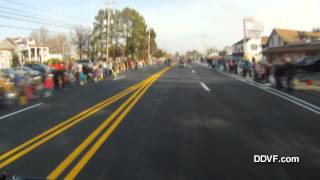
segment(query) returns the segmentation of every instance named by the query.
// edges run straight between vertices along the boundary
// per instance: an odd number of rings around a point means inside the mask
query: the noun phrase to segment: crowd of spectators
[[[286,87],[288,91],[293,91],[293,82],[295,74],[295,68],[290,57],[287,57],[280,62],[276,64],[272,62],[272,60],[264,58],[260,61],[256,61],[255,57],[251,60],[239,59],[240,58],[223,59],[223,58],[215,60],[211,59],[207,59],[207,62],[213,69],[220,70],[227,73],[234,74],[238,74],[244,77],[252,78],[256,82],[263,83],[271,85],[270,79],[273,78],[275,83],[276,88],[282,89],[282,88]]]
[[[59,90],[69,90],[77,86],[84,86],[89,83],[96,83],[103,80],[117,78],[119,74],[128,71],[136,70],[149,67],[150,66],[150,62],[146,60],[139,60],[128,59],[124,60],[113,60],[109,62],[103,61],[97,61],[93,62],[89,60],[87,63],[79,63],[78,61],[70,60],[66,62],[61,62],[53,64],[50,64],[51,70],[40,74],[41,75],[35,77],[27,74],[23,74],[15,73],[14,77],[10,77],[0,74],[0,102],[1,106],[9,106],[17,104],[22,105],[27,104],[30,100],[41,97],[49,97]]]

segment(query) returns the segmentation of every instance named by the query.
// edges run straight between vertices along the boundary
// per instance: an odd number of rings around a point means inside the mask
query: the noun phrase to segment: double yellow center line
[[[101,135],[95,142],[91,147],[78,162],[67,175],[64,179],[74,179],[88,162],[100,147],[107,139],[115,129],[121,122],[126,116],[134,106],[141,98],[150,87],[166,70],[158,74],[153,77],[143,85],[127,100],[115,111],[95,130],[62,162],[57,166],[57,168],[52,171],[48,177],[48,179],[57,179],[83,152],[89,145],[93,143],[96,138]]]
[[[141,82],[131,87],[100,103],[86,110],[67,120],[62,122],[37,136],[16,147],[1,155],[0,156],[0,169],[2,169],[36,148],[50,140],[74,126],[104,108],[123,98],[124,97],[133,92],[136,92],[108,118],[95,132],[98,133],[98,129],[102,131],[124,108],[128,104],[129,99],[136,101],[137,97],[141,97],[146,90],[150,87],[152,83],[156,81],[162,74],[166,72],[170,68],[166,68],[161,71]],[[90,144],[89,140],[94,140],[96,136],[92,134],[85,140],[86,144],[83,142],[80,146],[84,146],[87,144]],[[55,169],[55,171],[49,175],[49,179],[56,179],[58,173]],[[123,116],[127,109],[118,117],[115,123],[118,121],[119,117]],[[132,103],[128,106],[130,107]],[[132,105],[130,109],[134,106]],[[60,167],[56,169],[61,169]]]

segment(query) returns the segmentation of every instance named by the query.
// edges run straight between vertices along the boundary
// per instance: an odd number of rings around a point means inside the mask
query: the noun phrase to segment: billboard
[[[262,21],[260,21],[253,17],[245,17],[244,20],[244,34],[245,38],[256,39],[260,38],[262,33],[264,30],[264,25]]]

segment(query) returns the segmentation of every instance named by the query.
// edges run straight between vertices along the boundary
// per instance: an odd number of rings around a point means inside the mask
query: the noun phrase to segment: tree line
[[[48,32],[45,27],[30,33],[30,38],[35,39],[38,44],[49,47],[51,53],[61,53],[65,59],[68,54],[72,54],[71,51],[75,49],[80,59],[87,58],[98,60],[105,60],[107,55],[107,38],[109,45],[109,57],[114,59],[118,58],[129,57],[142,59],[146,59],[148,56],[148,47],[150,42],[151,52],[152,56],[161,57],[166,53],[157,47],[156,38],[156,31],[152,28],[148,27],[143,16],[137,11],[131,8],[125,8],[122,10],[110,10],[111,19],[109,35],[109,39],[107,28],[108,13],[109,9],[100,9],[94,19],[93,26],[93,30],[83,26],[78,26],[73,28],[69,35],[62,33],[49,36]]]

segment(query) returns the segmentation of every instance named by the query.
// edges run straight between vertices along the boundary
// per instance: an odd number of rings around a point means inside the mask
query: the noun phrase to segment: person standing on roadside
[[[233,69],[234,67],[234,74],[237,74],[238,76],[238,61],[236,60],[234,60],[233,67],[234,65]]]
[[[53,87],[54,87],[52,77],[50,75],[46,74],[45,76],[44,85],[45,90],[44,97],[50,97],[52,95]]]
[[[248,75],[250,68],[250,64],[249,66],[250,62],[248,60],[244,60],[243,64],[242,65],[242,70],[243,68],[242,75],[242,76],[246,78]]]
[[[270,77],[271,75],[272,61],[269,59],[268,58],[264,66],[265,70],[265,82],[268,84],[270,84]]]
[[[291,57],[287,57],[284,66],[286,76],[287,88],[288,91],[293,91],[293,82],[295,74],[295,68],[292,62],[292,58]]]
[[[258,63],[257,65],[255,58],[253,56],[252,62],[252,66],[253,76],[253,80],[257,82],[258,81],[259,81],[258,67]]]

